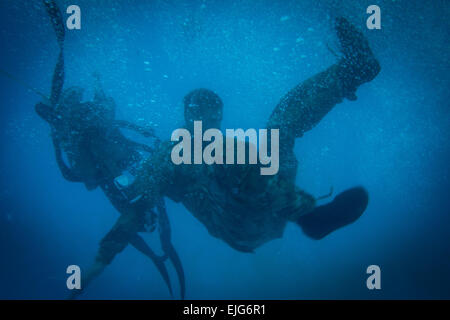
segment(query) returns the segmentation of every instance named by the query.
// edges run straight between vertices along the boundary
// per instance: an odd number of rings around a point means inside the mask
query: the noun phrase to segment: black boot
[[[344,226],[351,224],[359,218],[365,210],[368,204],[368,193],[363,187],[356,187],[345,191],[336,196],[334,200],[328,204],[316,207],[313,211],[299,218],[297,223],[302,229],[305,234],[311,238],[318,240],[323,238],[332,232]]]
[[[351,100],[356,100],[355,92],[358,86],[374,79],[381,69],[380,65],[370,49],[368,42],[364,35],[359,31],[350,23],[346,19],[341,17],[336,19],[335,25],[336,33],[341,45],[341,49],[343,56],[342,60],[339,63],[342,68],[342,72],[341,76],[344,84],[344,96]]]

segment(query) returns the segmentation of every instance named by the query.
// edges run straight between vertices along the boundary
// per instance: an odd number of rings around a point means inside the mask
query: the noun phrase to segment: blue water
[[[282,239],[275,240],[261,247],[253,254],[240,253],[208,234],[206,228],[179,204],[166,200],[172,227],[173,241],[184,264],[188,299],[243,299],[450,298],[450,202],[449,198],[450,58],[450,6],[448,1],[379,1],[382,16],[382,30],[364,30],[383,69],[374,81],[360,87],[357,102],[346,101],[334,108],[320,124],[296,142],[295,152],[299,161],[297,185],[317,196],[327,193],[331,185],[337,193],[358,184],[366,187],[370,195],[369,208],[357,222],[319,241],[308,239],[297,226],[289,224]],[[204,87],[217,91],[224,102],[224,128],[261,128],[280,98],[293,86],[331,65],[337,59],[326,47],[338,48],[332,26],[334,17],[344,15],[360,28],[365,28],[366,8],[374,1],[199,1],[110,1],[56,1],[63,8],[76,3],[82,10],[82,29],[66,32],[66,85],[78,85],[86,89],[85,98],[92,99],[94,81],[91,72],[100,72],[107,94],[114,98],[118,106],[118,118],[140,123],[151,122],[158,125],[157,134],[166,139],[183,123],[182,97],[193,88]],[[33,112],[39,96],[7,78],[0,75],[1,126],[0,189],[0,299],[67,298],[66,267],[72,264],[87,268],[93,260],[100,240],[116,221],[118,215],[100,190],[88,192],[83,185],[65,181],[57,168],[48,125]],[[48,95],[58,49],[49,19],[40,1],[2,0],[0,4],[1,68]],[[128,247],[81,296],[87,299],[169,299],[170,295],[155,267],[135,249]],[[366,269],[371,263],[381,267],[381,290],[368,290]],[[154,248],[159,245],[155,235],[145,235]],[[173,285],[178,293],[174,270],[170,269]]]

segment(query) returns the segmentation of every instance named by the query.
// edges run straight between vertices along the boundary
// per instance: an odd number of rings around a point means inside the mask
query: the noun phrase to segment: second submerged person
[[[141,127],[125,121],[115,119],[115,104],[112,98],[107,97],[101,88],[99,76],[96,75],[96,89],[93,101],[83,102],[82,97],[83,90],[77,87],[72,87],[63,91],[64,81],[64,27],[61,13],[56,4],[53,0],[44,0],[44,4],[51,19],[57,38],[60,47],[60,51],[53,75],[50,99],[45,98],[45,102],[38,103],[35,108],[39,116],[50,124],[52,141],[54,146],[57,163],[65,179],[72,182],[83,182],[89,190],[100,187],[115,208],[123,215],[134,209],[120,190],[116,182],[124,170],[131,171],[143,160],[142,151],[149,153],[153,151],[149,146],[137,143],[128,139],[120,132],[119,128],[127,128],[138,132],[147,137],[154,136],[152,129]],[[130,244],[152,260],[166,283],[171,294],[172,290],[168,273],[164,262],[167,258],[173,263],[180,282],[181,299],[185,296],[185,283],[184,272],[179,258],[171,242],[171,230],[163,199],[159,198],[156,203],[157,213],[149,208],[141,208],[141,215],[146,215],[146,221],[139,231],[152,231],[158,226],[162,248],[165,255],[161,257],[157,256],[139,235],[137,230],[133,236],[128,235],[127,240]],[[68,164],[63,160],[63,152],[67,156]],[[74,291],[73,298],[81,292]]]

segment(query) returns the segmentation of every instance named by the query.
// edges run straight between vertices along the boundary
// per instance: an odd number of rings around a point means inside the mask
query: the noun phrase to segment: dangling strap
[[[332,196],[333,192],[333,186],[330,187],[330,192],[327,194],[317,197],[316,200],[317,201],[323,200]]]
[[[49,98],[39,90],[33,87],[24,81],[8,72],[0,68],[0,74],[21,85],[27,89],[31,91],[40,96],[47,101],[49,100]]]
[[[175,269],[180,283],[181,299],[184,299],[185,295],[185,277],[184,272],[181,261],[171,241],[171,233],[170,224],[165,205],[164,200],[161,196],[157,203],[157,208],[159,216],[159,228],[161,245],[164,252],[168,257],[172,263]]]

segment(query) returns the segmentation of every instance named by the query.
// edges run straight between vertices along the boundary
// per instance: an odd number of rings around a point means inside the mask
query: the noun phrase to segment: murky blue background
[[[332,185],[337,193],[357,184],[365,185],[370,194],[370,204],[365,214],[355,223],[319,241],[309,240],[296,225],[288,225],[283,238],[265,245],[252,254],[239,253],[208,234],[204,226],[179,204],[167,201],[175,245],[183,262],[187,280],[188,299],[420,298],[450,298],[450,291],[449,108],[450,6],[448,1],[314,1],[110,1],[56,1],[63,8],[78,3],[82,12],[82,30],[66,32],[66,84],[86,87],[85,99],[92,99],[93,71],[102,74],[105,90],[117,101],[119,118],[139,123],[153,122],[158,125],[157,133],[165,139],[182,123],[182,97],[197,86],[216,90],[225,103],[223,128],[262,127],[277,102],[290,88],[337,61],[327,47],[337,48],[332,19],[342,14],[364,29],[367,5],[378,4],[382,11],[382,30],[365,31],[382,66],[382,71],[374,81],[361,87],[356,102],[345,101],[330,112],[320,124],[296,143],[296,154],[300,162],[297,184],[316,196],[326,193]],[[0,298],[63,298],[67,296],[65,268],[72,263],[87,268],[93,260],[100,240],[119,217],[100,190],[88,192],[83,185],[64,181],[57,167],[47,125],[33,111],[39,97],[1,74],[0,79]],[[47,94],[58,51],[54,33],[41,1],[2,0],[0,4],[0,67]],[[167,299],[171,296],[155,267],[135,249],[128,247],[87,290],[82,298]],[[380,265],[382,274],[382,291],[369,291],[366,287],[366,267],[372,264]],[[159,245],[154,234],[145,238],[154,246]],[[170,269],[173,285],[178,293],[174,270]]]

